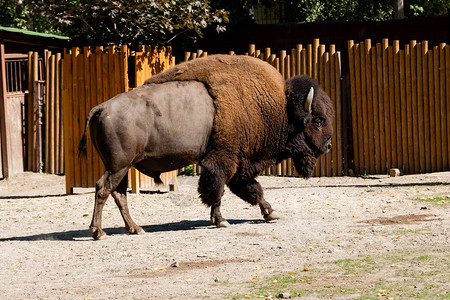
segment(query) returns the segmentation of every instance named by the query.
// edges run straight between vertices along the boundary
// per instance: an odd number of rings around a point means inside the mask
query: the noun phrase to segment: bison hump
[[[234,150],[239,147],[241,152],[255,151],[255,149],[271,146],[264,144],[277,137],[268,135],[278,131],[269,129],[269,123],[272,128],[278,126],[285,114],[286,103],[284,79],[276,69],[266,62],[259,59],[247,56],[213,55],[182,63],[146,80],[144,84],[161,83],[172,81],[188,81],[192,80],[204,83],[209,93],[213,99],[216,110],[214,120],[215,144],[219,147],[224,147]]]

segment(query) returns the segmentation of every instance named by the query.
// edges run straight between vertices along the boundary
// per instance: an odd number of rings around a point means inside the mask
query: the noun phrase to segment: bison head
[[[291,133],[287,144],[288,152],[293,159],[296,168],[302,177],[307,178],[311,176],[318,158],[322,154],[328,152],[331,148],[331,141],[333,130],[332,125],[332,121],[334,113],[330,98],[320,87],[317,82],[306,75],[292,77],[286,81],[286,90],[288,119],[291,129]]]

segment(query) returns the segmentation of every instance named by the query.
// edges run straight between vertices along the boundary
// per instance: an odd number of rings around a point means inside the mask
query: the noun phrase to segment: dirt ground
[[[222,213],[232,226],[218,229],[209,222],[209,210],[201,204],[196,191],[197,177],[178,177],[179,189],[175,192],[151,192],[129,195],[130,210],[135,222],[143,227],[146,233],[141,235],[126,235],[121,217],[112,198],[108,200],[103,216],[103,226],[109,237],[94,242],[88,229],[92,215],[94,196],[93,189],[75,189],[75,195],[65,195],[64,176],[25,173],[0,182],[0,299],[247,299],[251,298],[352,299],[450,299],[450,172],[439,173],[396,177],[380,176],[301,179],[297,178],[259,177],[265,191],[265,197],[283,218],[275,222],[265,223],[257,207],[251,207],[227,190],[222,201]]]

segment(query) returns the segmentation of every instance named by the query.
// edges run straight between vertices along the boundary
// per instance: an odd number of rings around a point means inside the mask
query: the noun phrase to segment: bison
[[[105,166],[106,170],[96,184],[95,203],[92,222],[90,226],[94,239],[99,239],[105,235],[101,225],[102,210],[108,196],[112,195],[122,215],[128,233],[140,233],[144,230],[133,222],[128,209],[126,193],[128,172],[130,166],[155,179],[155,183],[161,183],[160,173],[178,169],[196,162],[203,168],[197,188],[202,202],[211,208],[211,221],[218,227],[226,227],[230,224],[221,216],[220,207],[225,185],[235,194],[252,205],[259,205],[264,219],[268,221],[279,218],[270,205],[264,198],[262,186],[254,179],[266,168],[292,156],[297,172],[306,179],[311,176],[318,157],[331,149],[333,108],[330,99],[314,80],[306,76],[297,76],[284,81],[279,72],[266,62],[246,56],[213,55],[177,65],[149,79],[141,86],[131,91],[120,94],[93,108],[87,116],[85,131],[78,148],[79,154],[83,155],[86,151],[86,134],[89,126],[92,141]],[[187,115],[195,117],[187,121]]]

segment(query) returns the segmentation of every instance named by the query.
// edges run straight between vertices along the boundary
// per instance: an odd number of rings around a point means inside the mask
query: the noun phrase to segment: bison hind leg
[[[278,215],[273,209],[270,204],[264,198],[262,186],[253,178],[249,180],[245,180],[234,178],[228,184],[228,186],[232,192],[245,201],[253,205],[259,205],[263,216],[266,221],[270,221],[274,220],[279,219]]]
[[[126,231],[131,234],[137,234],[144,233],[144,230],[134,222],[131,216],[128,208],[126,191],[128,186],[128,178],[127,173],[121,181],[115,190],[110,194],[114,197],[115,202],[118,207],[124,221]]]
[[[103,208],[109,195],[116,189],[121,182],[123,178],[127,173],[128,168],[124,168],[114,172],[109,170],[106,170],[96,184],[95,200],[94,209],[92,220],[89,228],[92,233],[93,231],[93,237],[96,241],[106,235],[102,228],[102,216]]]

